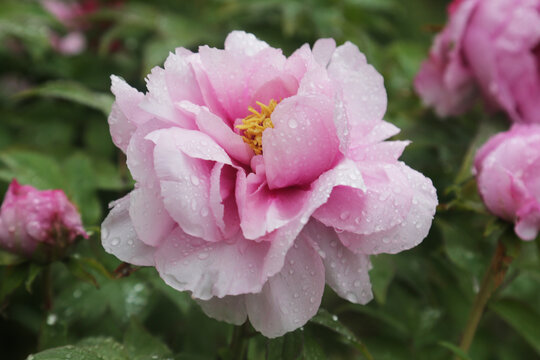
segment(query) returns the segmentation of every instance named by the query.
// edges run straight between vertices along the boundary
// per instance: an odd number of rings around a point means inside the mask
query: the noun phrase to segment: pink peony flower
[[[180,291],[190,291],[210,317],[241,325],[248,316],[254,328],[268,337],[277,337],[302,326],[317,312],[326,282],[336,293],[352,302],[366,304],[372,297],[368,273],[371,254],[399,252],[417,245],[428,233],[437,202],[436,192],[428,178],[397,161],[408,141],[383,142],[400,130],[383,120],[387,99],[382,77],[352,43],[337,47],[332,39],[319,39],[311,50],[307,43],[288,58],[251,34],[235,31],[226,38],[224,50],[201,46],[197,54],[180,47],[166,59],[164,68],[155,67],[147,78],[147,94],[140,93],[116,76],[112,76],[112,91],[117,97],[108,121],[116,145],[126,153],[128,166],[137,184],[130,194],[117,201],[102,225],[102,239],[105,249],[124,261],[139,265],[154,266],[167,284]]]
[[[515,124],[510,130],[499,134],[491,138],[477,153],[475,160],[475,170],[480,193],[488,209],[494,214],[509,221],[515,222],[515,232],[522,240],[533,240],[537,235],[540,228],[540,125],[535,124],[527,125]]]
[[[8,251],[28,257],[33,257],[39,259],[49,259],[55,255],[60,253],[79,236],[89,238],[82,225],[80,216],[75,207],[67,198],[62,190],[47,190],[41,191],[27,185],[21,185],[14,179],[8,189],[0,210],[0,247]]]
[[[450,18],[448,24],[436,38],[427,60],[423,63],[415,81],[415,88],[426,104],[434,107],[440,116],[459,115],[468,109],[476,99],[476,93],[481,93],[488,109],[505,111],[514,122],[540,122],[540,106],[537,100],[540,96],[540,0],[455,0],[449,7]]]

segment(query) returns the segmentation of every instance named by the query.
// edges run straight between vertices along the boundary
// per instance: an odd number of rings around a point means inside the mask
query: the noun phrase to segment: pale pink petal
[[[336,124],[340,141],[340,150],[346,154],[351,142],[349,138],[361,137],[371,131],[376,122],[381,120],[386,110],[387,102],[387,97],[382,76],[372,66],[368,64],[364,55],[351,43],[347,42],[343,45],[338,47],[333,54],[328,69],[329,74],[339,88],[336,90],[338,98],[335,106],[341,107],[337,112],[334,120]]]
[[[278,274],[269,279],[259,293],[246,295],[245,299],[248,316],[253,327],[267,337],[274,338],[305,325],[309,319],[315,315],[319,307],[324,289],[324,267],[319,256],[306,240],[299,237],[287,254],[283,268]]]
[[[203,97],[192,65],[189,61],[189,55],[185,53],[185,49],[177,49],[175,53],[171,53],[166,60],[164,65],[165,81],[171,100],[174,103],[181,101],[188,101],[197,105],[203,105],[204,103]]]
[[[164,206],[161,196],[160,190],[157,186],[152,188],[140,187],[133,190],[130,195],[130,201],[129,214],[139,239],[149,246],[159,246],[165,236],[169,234],[175,226],[175,223],[167,213]]]
[[[243,31],[233,31],[228,34],[225,43],[225,50],[239,54],[243,56],[253,56],[270,46],[265,42],[256,38],[253,34],[247,33]]]
[[[201,307],[205,314],[217,320],[227,322],[236,325],[241,325],[246,321],[247,317],[244,295],[240,295],[236,296],[227,296],[220,298],[215,297],[208,300],[197,300],[197,302]]]
[[[365,304],[372,300],[373,296],[368,272],[371,266],[368,255],[360,254],[355,254],[342,245],[334,229],[326,226],[315,220],[311,220],[305,227],[302,233],[306,238],[310,240],[324,262],[326,282],[338,295],[347,300],[354,303]]]
[[[109,253],[114,255],[121,260],[139,266],[154,266],[153,256],[156,249],[143,243],[138,237],[129,214],[130,195],[128,195],[112,204],[114,206],[103,222],[101,228],[101,238],[104,249]]]
[[[324,96],[313,96],[296,96],[284,100],[276,107],[271,117],[274,127],[266,129],[263,134],[263,154],[269,188],[274,189],[288,186],[308,184],[334,165],[338,151],[338,140],[335,134],[335,130],[332,120],[332,109],[331,100]]]
[[[315,218],[328,226],[332,226],[338,229],[360,234],[370,234],[390,229],[404,220],[410,211],[414,194],[414,189],[407,178],[409,170],[400,163],[392,164],[377,163],[363,163],[357,164],[358,168],[362,175],[367,189],[364,191],[356,189],[336,186],[327,202],[314,213]]]
[[[194,112],[196,122],[199,130],[208,135],[228,153],[233,158],[245,164],[249,164],[251,158],[254,154],[252,149],[243,140],[240,135],[236,133],[220,118],[212,113],[207,109],[203,107],[193,107],[195,105],[184,102],[182,102],[177,105],[186,111]]]
[[[113,106],[110,114],[108,120],[113,141],[122,151],[126,152],[130,139],[137,126],[147,121],[151,116],[138,107],[140,103],[144,98],[144,94],[141,93],[127,84],[124,80],[112,74],[111,79],[112,84],[111,91],[116,95],[116,100]]]
[[[223,153],[205,153],[205,149],[199,147],[200,141],[195,143],[183,142],[183,138],[190,141],[197,140],[197,135],[193,138],[185,137],[186,133],[198,133],[194,131],[176,128],[155,131],[147,136],[156,143],[154,151],[154,162],[155,172],[159,181],[164,205],[168,213],[180,226],[186,233],[211,241],[221,241],[221,235],[213,217],[209,212],[210,204],[209,196],[210,188],[210,174],[212,163],[196,157],[201,156],[214,155],[218,158],[222,155],[227,156]],[[209,148],[213,141],[204,134],[199,133]],[[216,149],[223,150],[214,143]]]
[[[160,246],[155,255],[156,268],[167,284],[180,291],[190,290],[194,298],[206,300],[216,297],[260,292],[267,279],[278,272],[282,268],[287,249],[295,238],[289,239],[272,234],[272,241],[265,241],[257,242],[244,239],[240,234],[226,241],[210,242],[188,235],[178,227]]]
[[[293,76],[300,82],[304,76],[306,72],[320,66],[316,61],[312,53],[308,44],[304,44],[304,45],[295,51],[286,61],[284,68],[285,72]]]
[[[168,123],[155,119],[154,119],[136,127],[136,129],[132,134],[126,151],[127,165],[134,180],[143,185],[148,184],[155,185],[156,181],[156,176],[153,169],[154,169],[153,153],[155,144],[152,141],[145,138],[148,134],[156,130],[170,127]]]
[[[375,232],[367,235],[361,235],[348,232],[337,232],[342,243],[353,252],[365,254],[396,253],[413,247],[419,244],[427,235],[430,228],[437,203],[437,198],[435,189],[430,180],[421,174],[401,163],[403,171],[406,175],[410,189],[413,195],[412,204],[405,219],[393,227],[387,230]]]
[[[315,59],[321,66],[326,67],[331,59],[332,55],[336,48],[336,43],[334,39],[330,38],[326,38],[324,39],[320,39],[315,42],[313,48],[312,52]]]
[[[168,143],[171,149],[175,149],[182,152],[189,157],[198,159],[215,161],[227,164],[231,164],[231,160],[225,150],[221,147],[208,135],[196,130],[187,130],[175,127],[155,131],[147,135],[146,138],[154,142],[158,146],[164,143]]]
[[[195,129],[195,125],[193,119],[176,108],[171,97],[167,83],[167,72],[163,69],[159,67],[154,67],[146,79],[148,91],[144,100],[140,103],[139,107],[163,121],[166,121],[186,129]]]
[[[533,240],[537,237],[540,227],[540,205],[537,201],[531,199],[528,204],[524,205],[518,212],[517,215],[518,219],[515,225],[515,231],[518,236],[523,240],[529,241]]]
[[[204,46],[199,48],[200,59],[218,99],[228,116],[228,120],[231,124],[238,118],[243,118],[249,115],[248,107],[255,104],[252,101],[252,95],[264,84],[275,78],[279,73],[285,62],[285,58],[279,50],[268,47],[258,52],[252,56],[247,56]]]

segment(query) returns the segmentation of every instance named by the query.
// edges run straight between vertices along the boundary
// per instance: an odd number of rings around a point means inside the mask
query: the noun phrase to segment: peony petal
[[[268,277],[273,275],[281,269],[289,244],[293,241],[276,236],[272,236],[272,241],[255,242],[244,239],[240,234],[226,242],[210,242],[188,235],[178,227],[160,246],[155,255],[156,268],[167,284],[180,291],[190,290],[194,298],[208,300],[214,297],[220,297],[260,292]]]
[[[210,206],[217,225],[225,239],[229,238],[238,232],[240,223],[239,217],[234,194],[235,178],[236,171],[233,167],[227,166],[221,163],[216,163],[212,170],[210,178]],[[201,215],[209,215],[203,212]]]
[[[248,107],[255,104],[251,103],[253,94],[264,84],[275,78],[286,61],[280,50],[270,48],[266,48],[251,56],[246,56],[242,54],[203,46],[199,48],[200,59],[219,102],[220,102],[228,116],[228,123],[232,124],[236,119],[245,117],[249,114]]]
[[[183,136],[176,137],[175,135],[183,135],[187,132],[207,136],[201,133],[175,128],[155,131],[148,136],[152,141],[156,142],[154,153],[154,161],[155,171],[160,183],[161,195],[168,213],[182,228],[188,234],[199,237],[209,241],[216,241],[221,240],[221,235],[212,216],[203,216],[203,214],[209,215],[209,200],[210,174],[212,163],[189,155],[207,156],[202,154],[188,143],[182,142]],[[183,148],[189,149],[187,154],[183,152]],[[208,138],[208,144],[214,141]]]
[[[326,38],[324,39],[320,39],[315,42],[312,52],[315,59],[321,66],[326,67],[331,59],[332,55],[336,48],[336,43],[334,39],[330,38]]]
[[[186,111],[194,111],[197,125],[200,131],[208,135],[228,153],[233,158],[245,164],[249,164],[251,158],[254,154],[252,149],[243,140],[240,135],[236,134],[222,119],[212,113],[207,109],[203,107],[197,107],[192,104],[182,102],[177,105]]]
[[[159,119],[181,127],[187,129],[195,129],[195,125],[193,119],[175,108],[167,83],[167,71],[159,67],[154,67],[146,79],[148,91],[144,99],[139,106],[147,112],[153,115]]]
[[[102,245],[107,252],[114,255],[121,260],[139,266],[154,266],[153,256],[156,249],[143,243],[138,237],[129,214],[130,195],[128,195],[110,205],[114,206],[103,222],[101,228],[101,233]]]
[[[280,273],[270,278],[259,293],[246,295],[245,300],[249,319],[254,328],[267,337],[274,338],[296,329],[306,324],[308,320],[316,314],[319,307],[324,289],[324,268],[320,257],[305,239],[298,238],[287,254],[284,265]]]
[[[112,107],[111,113],[108,119],[109,124],[113,141],[122,151],[126,152],[130,139],[137,126],[147,121],[151,117],[145,111],[139,108],[139,104],[144,100],[144,95],[130,86],[122,79],[113,75],[111,77],[111,90],[116,97],[116,100]]]
[[[149,133],[159,129],[168,128],[170,125],[165,122],[155,119],[154,119],[136,127],[138,128],[133,132],[126,151],[127,161],[127,165],[134,180],[141,184],[149,184],[154,185],[156,181],[156,177],[153,169],[154,169],[153,153],[155,144],[152,141],[145,138]]]
[[[437,198],[435,189],[430,180],[421,174],[401,163],[402,169],[408,180],[410,191],[413,195],[412,204],[405,218],[397,225],[389,229],[372,233],[367,235],[356,234],[349,232],[345,232],[337,233],[342,243],[353,252],[365,254],[396,253],[409,249],[419,244],[427,235],[430,228],[437,203]]]
[[[271,117],[274,127],[266,129],[263,134],[263,154],[269,189],[275,189],[290,186],[307,184],[313,181],[334,164],[338,151],[338,140],[335,134],[335,129],[332,121],[331,100],[324,96],[313,96],[295,96],[284,100],[276,107]]]
[[[313,214],[315,218],[328,226],[358,234],[370,234],[390,229],[405,219],[412,205],[412,200],[414,195],[413,190],[406,176],[405,167],[399,163],[394,164],[374,163],[362,163],[357,165],[359,170],[362,174],[367,189],[365,192],[354,188],[336,187],[333,191],[328,201]]]
[[[225,41],[225,50],[249,57],[255,55],[261,51],[265,49],[269,48],[269,45],[265,42],[256,38],[253,34],[247,33],[243,31],[233,31],[229,33]]]
[[[220,298],[215,297],[208,300],[197,300],[197,302],[208,316],[220,321],[224,321],[236,325],[241,325],[246,321],[247,317],[245,302],[245,295],[240,295],[238,296],[227,296]]]
[[[176,152],[180,151],[191,158],[216,161],[227,164],[232,164],[230,159],[226,152],[211,138],[207,135],[199,131],[193,130],[187,130],[175,127],[171,128],[154,131],[145,137],[154,142],[157,146],[163,143],[169,144],[169,149],[177,149]]]
[[[311,220],[304,229],[302,234],[313,243],[314,248],[316,249],[323,260],[325,271],[326,282],[338,295],[347,300],[354,303],[365,304],[372,300],[373,296],[368,272],[371,266],[368,255],[360,254],[355,254],[342,245],[334,229],[326,226],[315,220]]]
[[[190,55],[186,54],[185,49],[177,49],[175,53],[170,53],[164,64],[166,86],[173,104],[180,101],[187,101],[199,105],[203,105],[204,101],[193,67],[189,60]]]
[[[149,246],[159,246],[164,237],[170,233],[175,226],[175,223],[165,210],[159,188],[155,187],[151,188],[141,187],[131,191],[130,198],[129,214],[139,239]]]
[[[372,129],[376,122],[381,120],[386,110],[387,102],[387,97],[382,76],[372,66],[368,64],[364,55],[349,41],[335,50],[328,68],[329,75],[336,83],[338,100],[335,105],[342,108],[337,111],[335,119],[336,127],[339,131],[338,136],[340,140],[340,150],[346,154],[351,142],[349,136],[353,139],[364,136]],[[347,127],[336,123],[346,123]]]

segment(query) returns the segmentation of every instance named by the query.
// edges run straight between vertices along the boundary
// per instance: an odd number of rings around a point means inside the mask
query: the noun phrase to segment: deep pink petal
[[[263,154],[269,188],[273,189],[296,185],[308,184],[334,165],[338,151],[338,141],[332,119],[332,109],[331,100],[324,96],[313,96],[296,96],[284,100],[276,107],[271,117],[274,127],[266,129],[263,134]]]

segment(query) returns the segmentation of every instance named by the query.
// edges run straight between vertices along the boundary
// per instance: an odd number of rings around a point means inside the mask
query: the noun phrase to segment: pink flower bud
[[[0,247],[14,253],[37,259],[50,259],[62,254],[66,247],[74,241],[78,235],[89,238],[83,227],[80,216],[75,207],[67,198],[63,190],[47,190],[41,191],[27,185],[21,185],[14,179],[9,187],[0,210]]]
[[[515,232],[522,240],[533,240],[537,235],[540,228],[540,125],[516,125],[508,131],[499,134],[491,138],[478,152],[475,159],[475,168],[479,191],[488,209],[494,214],[509,221],[515,222]]]

